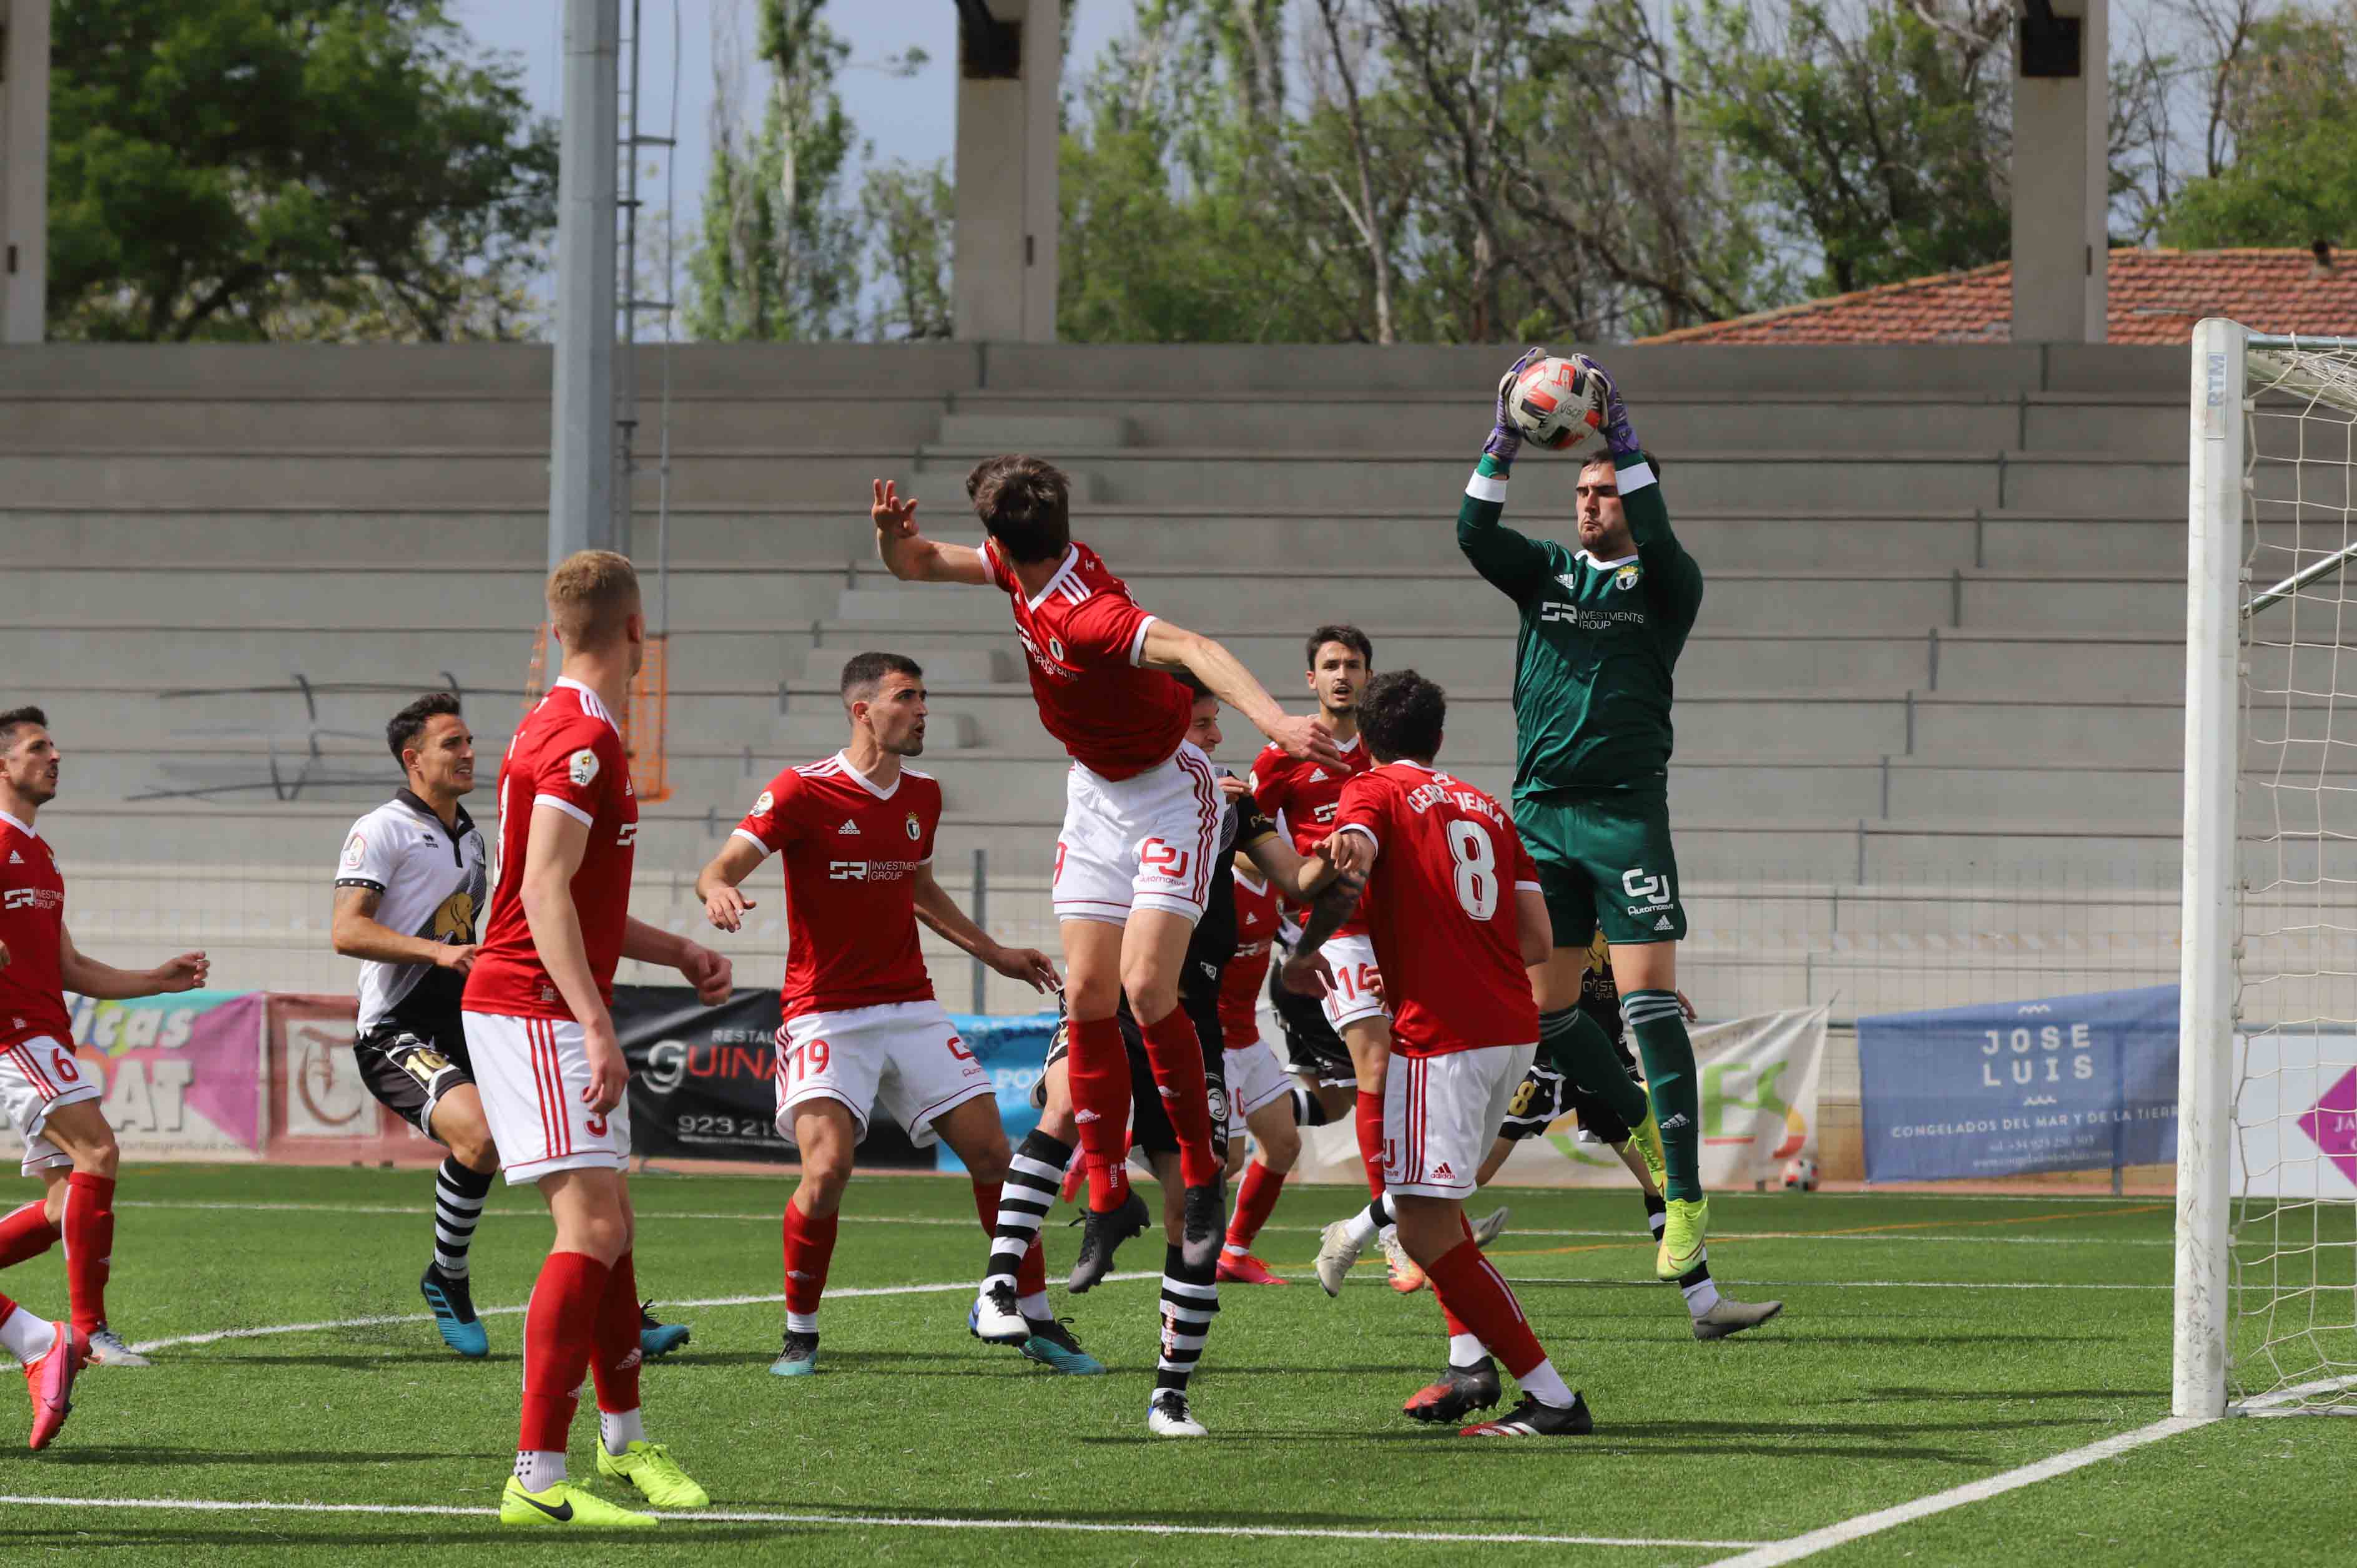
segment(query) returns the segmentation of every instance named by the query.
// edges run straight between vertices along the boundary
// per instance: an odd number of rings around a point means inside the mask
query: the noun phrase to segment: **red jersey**
[[[1381,850],[1362,904],[1393,1015],[1394,1050],[1409,1057],[1427,1057],[1480,1047],[1535,1043],[1538,1036],[1537,1012],[1522,955],[1516,891],[1539,888],[1537,871],[1508,814],[1490,795],[1444,773],[1402,759],[1351,779],[1340,802],[1337,829],[1365,832]]]
[[[983,551],[995,584],[1008,594],[1043,725],[1078,762],[1110,780],[1128,779],[1169,758],[1186,736],[1194,703],[1190,693],[1165,672],[1141,667],[1146,631],[1156,618],[1135,605],[1125,585],[1088,546],[1071,543],[1053,577],[1038,596],[1028,596],[993,539]]]
[[[1322,764],[1294,758],[1275,744],[1265,746],[1254,762],[1249,780],[1256,805],[1289,836],[1297,851],[1305,856],[1334,830],[1337,811],[1346,784],[1372,767],[1371,756],[1357,736],[1337,745],[1346,766],[1339,772]],[[1364,901],[1335,933],[1338,937],[1363,934],[1368,929]]]
[[[0,970],[0,1046],[9,1046],[40,1035],[70,1043],[70,1026],[63,998],[60,961],[65,897],[63,881],[48,845],[31,826],[0,811],[0,942],[5,942],[11,961]]]
[[[466,1010],[502,1015],[568,1020],[575,1016],[539,959],[520,897],[531,822],[537,806],[552,806],[588,826],[588,843],[570,887],[589,967],[608,1006],[624,939],[639,814],[623,744],[610,714],[595,693],[576,681],[561,678],[517,728],[498,779],[500,869],[484,938],[466,983],[463,1004]]]
[[[1279,898],[1275,886],[1237,869],[1232,877],[1236,929],[1233,954],[1222,972],[1219,1008],[1225,1047],[1233,1048],[1253,1045],[1260,1037],[1257,1013],[1261,987],[1272,961],[1272,947],[1280,920]]]
[[[879,789],[840,754],[825,761],[780,772],[734,832],[770,853],[782,853],[790,949],[781,993],[782,1017],[931,999],[934,994],[920,952],[913,897],[914,876],[931,859],[943,798],[934,778],[904,767],[890,789]]]

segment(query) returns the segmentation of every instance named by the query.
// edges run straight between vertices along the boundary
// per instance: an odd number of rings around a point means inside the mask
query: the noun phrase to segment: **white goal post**
[[[2357,339],[2263,336],[2229,320],[2207,319],[2193,332],[2190,387],[2179,1086],[2172,1409],[2179,1416],[2357,1410]]]

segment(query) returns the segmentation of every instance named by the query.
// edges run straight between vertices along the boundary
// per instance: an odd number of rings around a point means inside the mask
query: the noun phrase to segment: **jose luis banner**
[[[2174,985],[1859,1018],[1858,1026],[1866,1180],[1869,1182],[1990,1177],[2172,1162],[2175,1158],[2179,992]]]

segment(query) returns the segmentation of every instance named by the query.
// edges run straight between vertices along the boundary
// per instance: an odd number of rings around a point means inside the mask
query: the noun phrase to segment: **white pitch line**
[[[1714,1233],[1719,1242],[1817,1241],[1922,1244],[2174,1247],[2170,1239],[1996,1236],[1884,1235],[1780,1230],[1756,1233]],[[325,1213],[407,1218],[430,1213],[430,1204],[382,1205],[282,1202],[247,1203],[169,1200],[117,1201],[114,1208],[265,1213]],[[1652,1240],[1637,1229],[1554,1229],[1509,1227],[1507,1236],[1528,1238],[1616,1240],[1650,1246]],[[639,1219],[775,1223],[776,1212],[714,1211],[673,1211],[637,1208]],[[976,1229],[976,1221],[965,1218],[845,1214],[843,1222]],[[1323,1226],[1273,1223],[1263,1227],[1261,1233],[1319,1234]],[[522,1207],[485,1208],[482,1215],[526,1218],[544,1214],[545,1209]]]
[[[140,1351],[309,1332],[408,1324],[430,1324],[436,1321],[432,1314],[403,1314],[223,1329],[140,1341],[132,1348]],[[827,1299],[892,1296],[964,1292],[976,1289],[972,1281],[876,1287],[854,1287],[828,1291]],[[708,1308],[783,1303],[781,1293],[667,1301],[667,1307]],[[479,1316],[520,1316],[527,1310],[526,1304],[479,1308]],[[1157,1273],[1121,1272],[1106,1275],[1103,1283],[1160,1278]]]
[[[2042,1482],[2209,1423],[2214,1417],[2170,1417],[2029,1465],[1889,1508],[1858,1516],[1780,1541],[1769,1543],[1712,1563],[1707,1568],[1774,1568],[1898,1526]],[[2357,1385],[2357,1377],[2323,1380],[2265,1396],[2243,1407],[2244,1413],[2259,1414],[2313,1392]]]
[[[1722,1276],[1732,1285],[1781,1288],[1972,1290],[2139,1291],[2170,1291],[2171,1283],[1868,1280],[1782,1280],[1731,1275]],[[1509,1283],[1517,1285],[1627,1285],[1632,1288],[1654,1289],[1659,1282],[1610,1277],[1508,1276]],[[1308,1274],[1304,1270],[1273,1271]],[[1370,1277],[1368,1283],[1383,1283]]]
[[[1376,1543],[1531,1544],[1646,1548],[1722,1548],[1751,1546],[1749,1541],[1572,1536],[1525,1533],[1384,1530],[1331,1528],[1062,1520],[1049,1519],[827,1514],[733,1510],[702,1510],[692,1513],[657,1515],[664,1526],[750,1522],[846,1527],[878,1527],[957,1530],[1031,1530],[1071,1533],[1339,1540]],[[496,1519],[496,1508],[415,1505],[0,1495],[0,1505],[184,1511],[290,1513]]]

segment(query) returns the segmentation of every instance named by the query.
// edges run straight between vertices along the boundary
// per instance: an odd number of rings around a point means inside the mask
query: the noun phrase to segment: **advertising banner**
[[[2233,1189],[2239,1196],[2296,1199],[2357,1200],[2357,1035],[2309,1033],[2258,1034],[2237,1039],[2235,1133],[2230,1141]]]
[[[1870,1182],[1982,1178],[2173,1162],[2176,1144],[2178,989],[2174,985],[1860,1018],[1857,1024],[1866,1179]]]
[[[104,1092],[101,1106],[127,1157],[250,1157],[262,1147],[262,998],[258,993],[202,990],[123,1001],[98,1001],[69,994],[75,1056],[70,1069],[102,1084]]]
[[[1775,1180],[1784,1161],[1798,1156],[1815,1157],[1818,1134],[1818,1091],[1830,1010],[1823,1006],[1748,1017],[1694,1028],[1702,1125],[1701,1176],[1706,1188],[1749,1187],[1757,1181]],[[1550,1127],[1544,1136],[1521,1141],[1496,1178],[1501,1183],[1533,1186],[1625,1187],[1632,1177],[1609,1146],[1581,1141],[1576,1119],[1566,1116]],[[1353,1130],[1347,1120],[1304,1132],[1304,1166],[1312,1179],[1351,1181],[1362,1177]]]
[[[271,1084],[270,1158],[299,1162],[432,1164],[443,1157],[440,1147],[376,1101],[362,1079],[351,1047],[357,1026],[357,1000],[344,995],[271,993],[264,997]]]
[[[793,1162],[795,1152],[774,1127],[774,1037],[780,1014],[776,990],[740,990],[722,1007],[705,1008],[687,987],[617,986],[612,1016],[632,1074],[630,1088],[634,1148],[640,1155]],[[1039,1070],[1055,1015],[989,1016],[952,1014],[963,1042],[991,1072],[1010,1140],[1018,1141],[1038,1121],[1028,1097]],[[918,1148],[879,1107],[856,1156],[864,1165],[933,1168],[937,1151]],[[938,1151],[941,1168],[963,1168],[944,1148]]]

